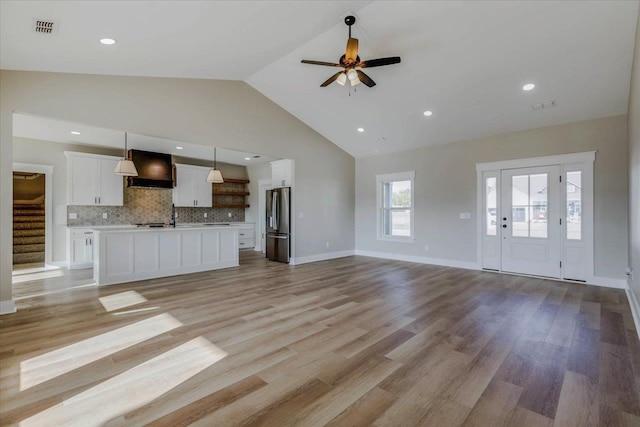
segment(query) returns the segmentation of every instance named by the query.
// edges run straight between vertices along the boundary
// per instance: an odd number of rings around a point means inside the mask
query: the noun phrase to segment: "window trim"
[[[402,172],[376,175],[376,232],[377,240],[410,243],[414,243],[415,239],[414,215],[415,207],[415,171]],[[410,219],[410,236],[394,236],[382,234],[382,212],[384,208],[383,203],[383,184],[394,181],[411,181],[411,196]]]

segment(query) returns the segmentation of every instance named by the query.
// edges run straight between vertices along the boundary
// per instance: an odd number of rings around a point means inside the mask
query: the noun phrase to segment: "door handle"
[[[286,239],[289,237],[283,236],[277,236],[271,235],[267,235],[267,238],[280,239]]]

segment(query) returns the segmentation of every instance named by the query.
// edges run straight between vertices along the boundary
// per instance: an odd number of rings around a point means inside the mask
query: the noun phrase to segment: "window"
[[[545,172],[541,174],[521,175],[512,176],[512,237],[548,238],[547,212],[548,198],[547,190],[548,184],[548,176]]]
[[[496,236],[497,234],[497,186],[497,178],[495,177],[487,177],[485,180],[485,189],[486,211],[485,215],[486,217],[486,236]]]
[[[566,227],[567,239],[572,240],[581,240],[582,236],[582,213],[581,209],[582,205],[582,196],[581,191],[582,179],[582,175],[581,171],[570,171],[566,173],[566,220]]]
[[[378,213],[377,217],[378,233],[378,239],[384,240],[405,241],[413,242],[414,238],[413,225],[414,171],[382,175],[376,176],[377,188],[377,201]]]

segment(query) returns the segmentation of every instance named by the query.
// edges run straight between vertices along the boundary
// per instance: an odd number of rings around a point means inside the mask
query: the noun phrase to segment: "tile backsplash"
[[[164,189],[133,188],[124,187],[124,206],[83,206],[71,205],[67,206],[67,226],[90,226],[130,224],[156,222],[161,223],[169,223],[171,217],[172,191]],[[241,208],[179,207],[176,210],[177,215],[176,223],[227,222],[243,222],[245,218],[245,210]],[[69,219],[69,213],[77,213],[77,219]],[[103,218],[103,213],[107,213],[107,219]],[[203,217],[206,212],[207,218]]]

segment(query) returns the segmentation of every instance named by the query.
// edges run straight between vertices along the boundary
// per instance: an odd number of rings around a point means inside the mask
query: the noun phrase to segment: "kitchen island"
[[[184,226],[157,228],[134,228],[128,227],[94,228],[94,279],[97,285],[107,285],[233,267],[239,265],[238,242],[238,228],[230,225],[204,225],[200,226]]]

